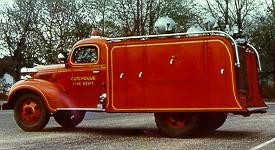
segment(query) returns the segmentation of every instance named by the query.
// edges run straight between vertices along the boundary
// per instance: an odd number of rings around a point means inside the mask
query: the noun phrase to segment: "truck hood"
[[[50,81],[55,81],[57,77],[58,70],[61,69],[66,68],[64,64],[57,64],[53,65],[48,65],[42,66],[38,66],[34,68],[35,70],[36,68],[37,72],[33,77],[37,79],[42,79]]]
[[[21,71],[21,79],[27,79],[32,78],[41,79],[45,79],[47,80],[56,78],[56,75],[59,69],[66,69],[65,64],[53,64],[55,65],[51,65],[37,66],[33,68],[22,68]]]
[[[39,72],[49,72],[58,71],[56,70],[66,68],[65,65],[66,64],[54,64],[52,65],[43,65],[34,67],[34,69],[35,69]]]

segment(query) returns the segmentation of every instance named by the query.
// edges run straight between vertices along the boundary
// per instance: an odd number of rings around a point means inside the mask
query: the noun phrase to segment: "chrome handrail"
[[[258,67],[259,71],[262,71],[261,62],[260,61],[260,57],[258,52],[255,47],[250,44],[246,44],[251,48],[252,48],[252,49],[255,53],[257,57],[258,63]]]
[[[201,34],[199,35],[210,34],[220,34],[224,35],[230,39],[233,44],[235,50],[236,60],[236,64],[234,64],[238,67],[240,67],[240,62],[239,57],[237,44],[233,38],[232,36],[225,32],[221,31],[204,31],[202,32],[197,32],[181,33],[164,34],[156,35],[152,35],[136,36],[122,37],[112,38],[108,38],[105,40],[110,41],[116,41],[132,39],[143,39],[152,38],[163,37],[180,36],[196,35]]]

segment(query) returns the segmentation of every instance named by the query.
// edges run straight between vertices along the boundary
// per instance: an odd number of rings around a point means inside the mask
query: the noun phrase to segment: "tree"
[[[26,58],[34,53],[34,50],[31,54],[28,50],[30,48],[27,43],[30,43],[30,37],[35,28],[36,22],[37,22],[38,14],[40,10],[35,8],[37,4],[38,6],[40,2],[34,1],[17,0],[12,6],[6,6],[3,11],[2,14],[5,19],[1,19],[1,25],[0,29],[2,33],[1,38],[5,47],[8,51],[13,63],[9,69],[11,73],[16,81],[20,79],[20,70],[23,66],[28,65],[30,60]]]
[[[220,29],[224,30],[226,25],[228,25],[237,24],[239,29],[246,29],[250,28],[252,24],[251,21],[253,21],[249,18],[254,15],[253,14],[259,5],[260,2],[253,0],[206,0],[206,5],[200,5],[200,7],[204,9],[204,11],[199,13],[204,13],[205,11],[215,18],[219,20],[218,24]]]
[[[88,28],[92,26],[89,23],[85,22],[83,13],[79,11],[82,6],[78,6],[82,4],[74,0],[68,1],[64,0],[56,1],[42,1],[43,5],[42,10],[43,10],[39,17],[38,27],[35,32],[37,38],[33,38],[33,41],[39,50],[43,51],[39,57],[41,62],[44,60],[46,64],[50,64],[59,62],[57,57],[59,53],[65,54],[67,50],[71,49],[71,48],[76,41],[85,37],[88,37],[89,33]]]
[[[32,67],[36,64],[48,64],[57,63],[57,57],[59,53],[64,53],[72,47],[75,42],[89,36],[93,24],[86,20],[86,13],[83,8],[82,3],[76,0],[69,0],[71,1],[63,0],[58,1],[38,0],[34,1],[30,0],[17,0],[11,6],[7,5],[4,6],[1,13],[3,18],[0,23],[0,32],[2,33],[0,36],[4,48],[7,49],[8,53],[12,60],[12,64],[9,68],[8,72],[11,73],[16,81],[20,79],[20,69],[23,67]]]
[[[275,36],[274,38],[275,32],[275,0],[271,0],[270,3],[266,3],[267,9],[266,14],[259,17],[257,23],[253,24],[255,25],[251,33],[251,37],[250,41],[255,45],[257,45],[257,48],[261,56],[262,64],[263,68],[262,75],[262,79],[267,80],[273,80],[273,92],[275,89],[275,83],[274,85],[275,79]],[[274,96],[274,91],[273,94]]]
[[[123,31],[123,35],[136,35],[153,34],[153,27],[154,23],[159,17],[164,16],[168,16],[174,19],[179,25],[179,31],[186,31],[189,23],[192,19],[193,14],[192,9],[194,5],[191,0],[184,1],[180,0],[140,0],[136,1],[116,0],[113,5],[113,10],[115,10],[115,14],[117,23]]]
[[[275,0],[271,0],[271,2],[270,4],[266,3],[267,7],[266,15],[263,15],[258,18],[258,21],[254,28],[253,28],[251,36],[251,41],[257,45],[261,55],[266,58],[273,59],[273,62],[271,61],[266,62],[267,65],[265,67],[266,71],[270,72],[272,69],[275,73],[275,43],[275,39],[274,34],[275,36],[275,29],[274,31],[275,25]],[[273,63],[273,65],[269,64],[272,63]]]
[[[88,15],[85,17],[89,18],[89,21],[91,21],[96,25],[94,30],[100,30],[102,35],[105,36],[106,36],[106,28],[108,28],[111,18],[110,16],[111,12],[111,5],[112,1],[110,0],[100,0],[102,1],[94,0],[88,0],[90,1],[85,1],[84,4],[88,9],[86,9],[86,11]],[[98,14],[93,16],[90,16],[90,15],[91,14]]]

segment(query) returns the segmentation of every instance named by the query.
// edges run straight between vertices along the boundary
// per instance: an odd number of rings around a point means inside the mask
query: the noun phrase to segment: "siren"
[[[202,28],[197,24],[196,24],[192,26],[187,30],[187,33],[198,32],[203,32],[204,31],[203,28]]]
[[[163,17],[158,18],[154,25],[154,29],[157,34],[175,33],[176,31],[176,22],[171,18],[167,16]]]
[[[90,33],[91,37],[92,38],[99,37],[101,33],[99,32],[100,31],[94,30]]]
[[[208,31],[212,30],[218,26],[217,21],[214,17],[210,16],[204,16],[203,19],[204,20],[202,20],[206,30]]]

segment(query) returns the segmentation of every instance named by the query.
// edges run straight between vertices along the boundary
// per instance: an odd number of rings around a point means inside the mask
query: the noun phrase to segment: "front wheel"
[[[170,137],[189,137],[193,135],[197,129],[198,127],[199,115],[198,115],[194,113],[155,113],[155,121],[157,126],[160,130],[162,132]]]
[[[32,94],[28,94],[20,97],[16,103],[14,109],[14,117],[16,122],[20,128],[26,131],[37,131],[41,130],[45,127],[48,122],[50,117],[50,113],[49,113],[40,97]]]
[[[59,111],[53,114],[54,119],[55,119],[58,124],[65,128],[72,128],[76,126],[80,123],[81,123],[85,116],[85,113],[87,112],[83,111],[69,110],[65,110],[63,111]]]

